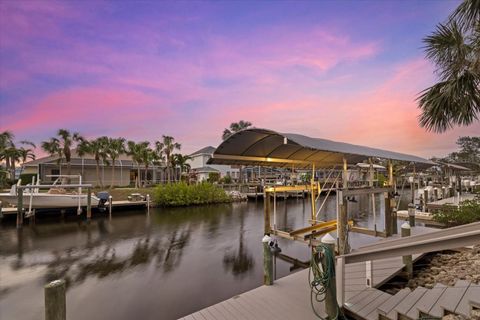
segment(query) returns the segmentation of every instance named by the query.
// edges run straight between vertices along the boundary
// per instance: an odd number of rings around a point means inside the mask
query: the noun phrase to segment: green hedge
[[[156,204],[163,206],[182,206],[197,205],[219,203],[226,203],[232,201],[229,195],[226,194],[224,190],[210,183],[205,182],[198,184],[189,185],[183,182],[178,183],[162,185],[157,186],[155,190],[154,197]]]
[[[461,202],[458,209],[451,206],[445,205],[440,210],[433,213],[433,219],[438,222],[444,224],[449,227],[454,226],[472,223],[475,222],[480,221],[480,196],[478,195],[472,200],[466,200]]]

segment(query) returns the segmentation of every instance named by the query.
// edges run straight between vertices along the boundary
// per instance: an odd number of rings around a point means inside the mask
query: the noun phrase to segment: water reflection
[[[120,320],[135,318],[148,319],[176,319],[202,308],[256,287],[262,284],[262,269],[263,203],[259,201],[240,204],[170,209],[152,209],[149,216],[142,210],[135,212],[115,212],[111,219],[95,219],[89,223],[67,218],[59,224],[58,219],[51,220],[38,216],[35,224],[16,230],[14,221],[10,224],[0,224],[0,307],[2,319],[34,320],[43,312],[43,284],[54,279],[63,278],[68,282],[67,302],[69,320],[114,318]],[[304,226],[310,218],[310,198],[277,202],[277,224],[281,230],[294,230]],[[283,253],[303,261],[309,258],[309,250],[304,245],[288,241],[279,240]],[[319,215],[320,219],[335,219],[335,196],[332,201],[328,200]],[[277,259],[277,278],[290,274],[291,264]],[[349,211],[353,215],[369,208],[368,201],[351,204]],[[365,225],[370,224],[369,219],[360,215],[358,219]],[[119,290],[130,294],[117,296]],[[362,240],[355,239],[356,244],[360,244]]]
[[[233,253],[228,252],[224,255],[223,262],[225,268],[231,272],[234,276],[239,277],[244,277],[248,271],[252,270],[254,266],[254,261],[253,256],[249,253],[247,248],[244,243],[244,232],[245,214],[244,210],[239,212],[240,220],[239,234],[238,249]]]

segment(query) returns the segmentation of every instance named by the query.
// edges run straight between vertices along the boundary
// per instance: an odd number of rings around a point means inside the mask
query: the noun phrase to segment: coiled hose
[[[316,311],[314,305],[314,300],[317,302],[321,302],[325,301],[327,290],[331,287],[335,274],[335,264],[334,253],[327,245],[321,244],[313,248],[312,257],[310,263],[310,269],[308,275],[308,279],[311,291],[311,306],[314,313],[318,318],[324,320]],[[320,254],[324,255],[326,263],[326,267],[323,271],[321,267]],[[340,313],[340,309],[337,304],[337,311],[334,320],[339,319]],[[333,283],[333,296],[336,297],[335,285]]]

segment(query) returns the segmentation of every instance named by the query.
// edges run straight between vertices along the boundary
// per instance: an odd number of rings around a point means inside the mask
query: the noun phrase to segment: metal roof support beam
[[[246,156],[230,155],[218,154],[214,154],[213,159],[231,160],[257,162],[277,163],[294,164],[298,164],[311,165],[314,163],[311,161],[296,160],[290,159],[284,159],[276,158],[262,157]]]

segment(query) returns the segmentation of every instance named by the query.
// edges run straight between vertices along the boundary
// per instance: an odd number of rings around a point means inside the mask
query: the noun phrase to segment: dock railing
[[[480,222],[468,224],[423,234],[415,235],[408,237],[382,241],[371,245],[365,246],[358,250],[348,254],[341,255],[336,258],[337,262],[337,274],[336,278],[337,296],[337,301],[340,306],[343,306],[345,302],[345,264],[366,262],[366,279],[371,281],[365,285],[372,287],[373,274],[372,261],[376,260],[422,253],[426,253],[443,250],[454,249],[476,244],[480,244]]]

